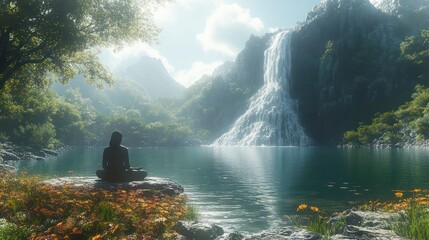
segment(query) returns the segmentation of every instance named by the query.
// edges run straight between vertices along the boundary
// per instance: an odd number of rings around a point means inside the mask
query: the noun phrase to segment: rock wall
[[[417,34],[423,29],[429,29],[429,0],[385,0],[375,6],[368,0],[324,0],[308,14],[306,20],[293,29],[290,92],[299,103],[299,117],[306,133],[316,145],[337,145],[345,131],[355,129],[360,122],[368,122],[375,113],[393,110],[409,99],[416,83],[421,83],[412,69],[407,67],[400,55],[400,44],[408,36]],[[188,97],[182,109],[184,114],[192,117],[198,127],[211,131],[216,138],[229,129],[236,119],[242,115],[247,107],[249,98],[262,86],[264,52],[267,48],[271,34],[261,37],[251,37],[247,43],[245,48],[238,56],[236,61],[220,68],[219,73],[201,80],[199,84],[188,90]]]
[[[296,28],[293,40],[292,85],[292,92],[300,103],[300,111],[302,123],[310,136],[319,144],[337,144],[345,131],[355,128],[361,122],[366,122],[377,112],[392,110],[408,99],[417,81],[413,75],[404,68],[400,56],[400,43],[409,35],[429,25],[425,24],[417,24],[411,27],[407,25],[406,18],[388,14],[376,8],[367,0],[327,0],[316,7],[309,14],[305,22]],[[418,14],[410,10],[410,14]]]

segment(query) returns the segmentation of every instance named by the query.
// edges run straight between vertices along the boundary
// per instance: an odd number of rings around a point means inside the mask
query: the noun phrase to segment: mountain
[[[377,9],[367,0],[329,0],[322,3],[311,12],[304,23],[296,28],[292,45],[293,55],[291,74],[291,91],[299,101],[299,108],[302,124],[309,134],[317,143],[326,144],[334,144],[338,142],[344,132],[355,127],[361,122],[367,122],[374,113],[393,109],[408,99],[418,80],[413,74],[411,69],[407,69],[400,56],[400,44],[408,35],[412,35],[429,26],[426,21],[419,21],[420,24],[410,24],[409,19],[416,18],[429,19],[427,14],[421,14],[417,8],[400,17]],[[407,0],[400,3],[411,3],[415,0]],[[386,6],[388,1],[383,1],[383,5],[378,6]]]
[[[112,86],[104,86],[104,88],[100,89],[87,83],[81,75],[77,76],[66,85],[58,84],[54,84],[53,89],[58,93],[63,96],[67,94],[71,91],[77,91],[81,94],[83,98],[89,99],[98,111],[104,113],[108,113],[116,109],[128,109],[132,108],[139,109],[142,113],[150,109],[151,102],[155,102],[160,98],[172,98],[180,96],[183,92],[185,88],[171,78],[169,74],[160,60],[146,56],[143,56],[139,61],[129,67],[120,74],[116,73],[116,79]]]
[[[410,14],[410,13],[418,11],[421,11],[428,8],[429,1],[427,0],[411,0],[413,1],[407,0],[370,0],[371,3],[377,8],[386,13],[399,17]]]
[[[290,55],[290,62],[285,60],[277,61],[281,66],[275,67],[282,71],[286,67],[285,75],[278,77],[286,79],[277,87],[284,93],[277,96],[282,99],[281,103],[290,102],[290,107],[273,106],[272,100],[267,104],[254,105],[256,96],[267,84],[267,63],[274,59],[265,59],[267,50],[272,44],[275,34],[268,34],[262,37],[252,36],[233,64],[222,74],[204,78],[195,86],[187,91],[181,113],[191,116],[196,126],[211,131],[214,139],[242,124],[249,126],[263,126],[263,121],[275,121],[278,129],[275,134],[283,138],[289,122],[284,121],[285,109],[293,109],[306,135],[311,139],[313,144],[337,144],[345,131],[355,128],[362,122],[368,122],[375,113],[395,109],[409,98],[419,80],[413,69],[401,57],[400,44],[409,36],[419,34],[421,29],[429,29],[428,5],[426,0],[390,0],[378,1],[358,0],[325,0],[313,9],[308,15],[305,21],[293,29],[290,38],[290,47],[282,47],[283,51],[280,55]],[[256,117],[243,119],[244,115],[249,115],[248,111],[268,107],[279,113],[267,119]],[[237,131],[237,135],[266,134],[261,129],[261,133]],[[268,141],[268,145],[275,145],[289,142],[282,139],[276,142]],[[240,139],[244,136],[234,136],[229,139]],[[272,120],[281,117],[283,120]],[[259,145],[255,141],[250,144]],[[257,125],[258,120],[262,125]]]
[[[227,130],[236,119],[245,112],[250,97],[262,86],[264,72],[263,68],[264,62],[264,54],[270,35],[261,37],[251,36],[247,42],[243,51],[238,54],[235,62],[227,62],[217,68],[211,76],[205,76],[185,91],[184,95],[181,101],[180,114],[185,117],[189,118],[195,128],[206,130],[211,133],[212,138],[216,137]]]
[[[136,63],[125,70],[123,77],[133,81],[137,85],[142,87],[146,90],[146,94],[150,97],[155,99],[160,98],[176,97],[183,93],[185,88],[172,78],[160,60],[147,56],[142,56],[142,58]]]

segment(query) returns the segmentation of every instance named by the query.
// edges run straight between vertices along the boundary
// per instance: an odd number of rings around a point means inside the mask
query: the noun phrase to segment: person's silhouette
[[[121,181],[126,173],[127,171],[131,171],[129,160],[128,149],[121,145],[122,139],[122,134],[118,131],[114,131],[111,136],[110,142],[109,146],[104,149],[103,156],[103,160],[102,164],[103,168],[106,172],[107,177],[112,181]]]

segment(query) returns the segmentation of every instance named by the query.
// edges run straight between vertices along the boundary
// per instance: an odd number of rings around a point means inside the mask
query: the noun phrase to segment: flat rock
[[[141,181],[137,181],[121,183],[117,183],[107,182],[100,179],[96,177],[63,177],[61,178],[57,178],[44,181],[42,182],[45,183],[55,185],[60,185],[69,184],[81,187],[98,188],[103,188],[107,189],[112,188],[120,188],[125,190],[130,189],[155,190],[160,192],[164,194],[173,195],[177,195],[183,193],[184,190],[182,186],[167,178],[148,177]]]
[[[175,240],[181,239],[196,240],[214,240],[223,235],[224,234],[224,230],[220,227],[214,224],[203,223],[194,221],[179,221],[177,225],[174,228],[175,232],[176,230],[181,236]]]

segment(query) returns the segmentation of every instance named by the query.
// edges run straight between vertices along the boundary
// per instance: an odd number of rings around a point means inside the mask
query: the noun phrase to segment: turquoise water
[[[377,199],[389,199],[394,198],[393,190],[421,188],[429,188],[429,150],[408,150],[388,149],[380,150],[358,149],[352,150],[329,148],[261,147],[221,148],[199,147],[197,148],[150,148],[130,149],[130,161],[132,166],[140,166],[149,171],[149,176],[167,177],[183,185],[191,203],[198,209],[201,219],[218,224],[231,231],[237,230],[255,232],[286,223],[286,216],[295,214],[297,205],[303,203],[331,211],[347,209],[352,203]],[[50,176],[92,176],[101,165],[102,148],[75,148],[63,152],[60,156],[41,161],[15,161],[21,171]]]

